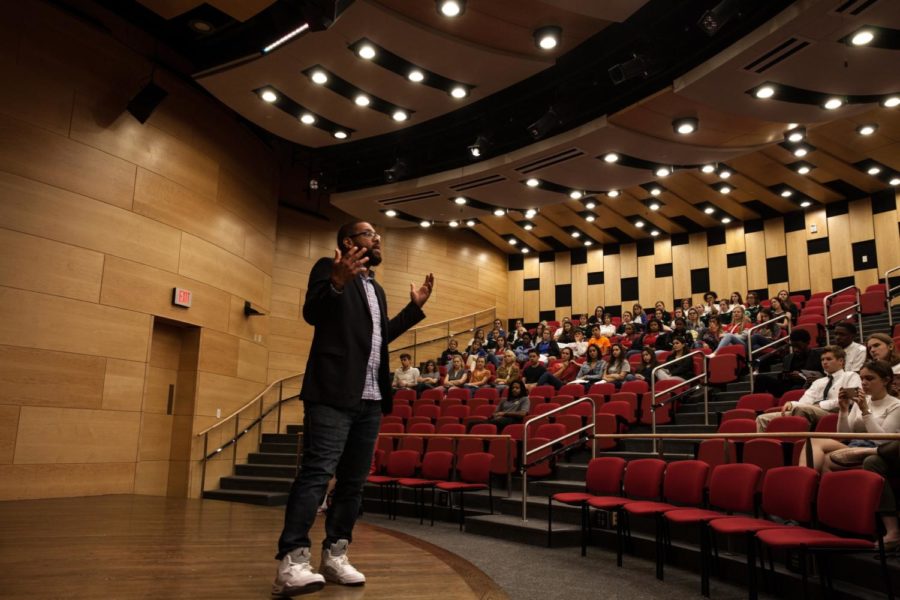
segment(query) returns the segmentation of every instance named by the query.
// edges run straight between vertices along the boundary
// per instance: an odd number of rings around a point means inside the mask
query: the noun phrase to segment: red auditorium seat
[[[464,402],[470,398],[470,392],[468,388],[455,387],[447,390],[446,397],[449,398],[457,398]]]
[[[639,395],[649,391],[649,385],[646,381],[638,380],[634,380],[632,381],[627,381],[623,383],[619,391],[623,393],[633,393]]]
[[[562,414],[557,414],[554,418],[555,423],[561,425],[565,428],[565,432],[571,434],[563,440],[563,444],[566,445],[573,444],[578,441],[579,434],[572,434],[572,433],[583,426],[583,419],[580,415]]]
[[[439,406],[431,404],[423,404],[414,408],[414,417],[426,417],[433,421],[442,416],[441,408]]]
[[[424,438],[420,437],[411,437],[407,436],[400,439],[400,450],[413,450],[420,454],[424,451]],[[407,427],[407,434],[433,434],[435,430],[431,423],[417,423]]]
[[[431,418],[426,416],[414,416],[409,418],[408,417],[406,424],[408,429],[413,425],[421,423],[432,424]]]
[[[485,399],[492,404],[496,404],[499,398],[499,393],[496,388],[488,387],[482,387],[475,391],[472,399]],[[470,400],[469,403],[470,405],[472,400]]]
[[[463,420],[469,416],[470,412],[470,406],[459,404],[461,405],[456,405],[450,406],[442,410],[441,415],[455,417],[461,420]]]
[[[418,407],[423,406],[429,405],[433,406],[436,405],[436,401],[430,398],[423,398],[418,399],[414,401],[412,407],[414,412]]]
[[[423,456],[419,477],[403,477],[396,480],[398,487],[407,487],[413,489],[414,499],[420,519],[420,524],[423,524],[425,505],[424,495],[426,489],[433,489],[439,482],[449,480],[452,473],[454,455],[448,451],[429,451]]]
[[[815,313],[801,314],[798,318],[797,323],[798,325],[807,324],[811,324],[820,325],[824,327],[825,323],[825,319],[823,314],[820,312]]]
[[[402,417],[391,414],[392,415],[386,415],[382,417],[381,424],[382,426],[390,423],[403,425],[403,421]]]
[[[866,287],[865,293],[874,292],[880,292],[883,297],[886,293],[886,284],[880,283],[878,284],[873,284]]]
[[[602,382],[604,383],[595,383],[589,388],[588,393],[591,394],[601,394],[606,397],[610,396],[618,391],[615,385],[611,383]]]
[[[464,498],[466,492],[488,489],[490,510],[493,515],[493,500],[490,482],[491,464],[494,458],[491,454],[482,452],[468,454],[461,458],[457,467],[458,480],[438,482],[433,489],[444,492],[450,496],[450,505],[452,510],[452,496],[454,492],[458,493],[459,503],[459,528],[462,532],[464,520]],[[434,510],[434,495],[432,501],[432,525]]]
[[[422,400],[431,400],[433,404],[438,402],[444,398],[444,392],[443,388],[438,387],[425,390],[422,392],[419,399]]]
[[[612,434],[619,433],[619,424],[617,420],[617,416],[613,414],[601,414],[599,412],[596,416],[595,427],[597,434]],[[617,446],[617,441],[612,438],[595,439],[595,451],[611,450]]]
[[[598,409],[598,415],[605,414],[614,415],[622,427],[623,432],[629,425],[633,425],[636,421],[635,410],[631,403],[623,401],[612,401],[606,403]]]
[[[572,395],[564,394],[557,394],[552,397],[548,401],[561,406],[567,404],[571,404],[575,399]]]
[[[647,391],[638,393],[627,391],[621,391],[609,397],[606,405],[616,402],[626,402],[630,408],[631,412],[627,419],[630,424],[636,423],[638,412],[640,407],[639,400]]]
[[[735,408],[720,414],[720,424],[736,419],[744,419],[755,420],[757,414],[755,410],[744,408]]]
[[[709,373],[708,380],[710,384],[719,385],[733,382],[737,380],[738,362],[738,357],[734,354],[721,354],[709,359]]]
[[[426,447],[428,452],[440,451],[449,452],[453,452],[455,448],[457,440],[453,438],[428,438],[426,441]],[[444,424],[436,428],[436,433],[450,435],[460,435],[466,433],[466,426],[458,424]]]
[[[886,297],[883,291],[864,292],[860,297],[861,311],[863,315],[874,315],[883,313],[886,309]]]
[[[806,323],[793,326],[791,330],[805,330],[810,336],[810,348],[815,348],[819,347],[820,327],[820,325],[812,323]],[[824,317],[821,318],[824,322]]]
[[[506,439],[500,438],[493,438],[488,444],[490,454],[494,457],[491,463],[491,473],[495,475],[506,475],[515,471],[518,458],[518,445],[515,441],[508,443]]]
[[[545,477],[552,474],[554,465],[552,460],[543,460],[552,453],[552,449],[548,446],[547,448],[527,457],[527,464],[533,465],[527,468],[527,475],[530,477]],[[529,451],[549,443],[551,439],[537,436],[533,437],[529,437]],[[525,461],[525,450],[523,449],[522,456]]]
[[[705,596],[709,595],[708,583],[710,544],[707,523],[713,520],[734,512],[756,515],[756,492],[762,473],[758,466],[747,464],[723,464],[714,468],[710,477],[709,504],[715,510],[694,508],[678,509],[667,512],[662,516],[669,522],[681,525],[696,525],[700,527],[701,551],[701,593]]]
[[[806,558],[808,554],[825,559],[822,571],[828,573],[827,558],[836,553],[872,553],[873,539],[878,538],[878,554],[888,598],[894,598],[890,573],[887,566],[884,545],[879,532],[880,518],[878,511],[882,491],[885,481],[880,475],[860,469],[827,473],[822,476],[817,496],[816,509],[818,523],[829,531],[799,527],[762,530],[757,534],[757,538],[764,546],[782,551],[799,551],[804,582],[806,578]],[[827,576],[821,579],[828,595],[833,592],[831,578]],[[842,537],[828,531],[844,532],[854,537]]]
[[[523,439],[524,433],[524,424],[511,424],[505,426],[501,432],[501,434],[511,436],[513,440],[520,441]]]
[[[574,415],[586,418],[591,416],[592,412],[596,412],[589,402],[581,402],[570,407],[562,413],[566,415]],[[599,408],[603,403],[602,401],[598,402],[595,398],[595,408]]]
[[[393,399],[396,403],[397,400],[406,400],[410,402],[414,402],[417,398],[416,394],[416,390],[412,389],[405,388],[395,390],[393,394]]]
[[[551,385],[538,385],[530,389],[529,396],[540,396],[546,398],[550,398],[556,394],[556,389]]]
[[[752,410],[758,413],[764,412],[775,405],[775,400],[773,394],[763,393],[757,393],[753,394],[746,394],[741,397],[738,402],[736,408]]]
[[[412,416],[413,412],[412,407],[404,405],[394,405],[390,414],[390,416],[400,417],[403,420],[408,420]]]
[[[436,429],[440,429],[442,426],[452,424],[460,424],[460,419],[456,417],[450,416],[442,416],[435,420],[434,424]]]
[[[582,556],[586,556],[586,541],[588,510],[587,501],[594,496],[618,496],[621,492],[622,480],[625,470],[626,460],[616,457],[593,458],[588,464],[585,479],[585,492],[558,493],[548,497],[548,505],[547,546],[552,546],[552,505],[554,500],[563,504],[581,507],[581,524],[582,528],[581,549]]]
[[[393,507],[396,501],[395,496],[397,481],[401,478],[414,477],[419,460],[420,453],[413,450],[396,450],[386,457],[386,475],[369,475],[366,482],[379,486],[381,505],[385,506],[385,489],[388,493],[387,502],[387,514],[389,518],[395,518]]]
[[[492,423],[480,423],[473,426],[472,427],[469,432],[472,435],[497,435],[497,426]]]
[[[764,473],[773,468],[794,464],[803,443],[803,438],[793,438],[771,439],[761,438],[748,441],[743,447],[743,462],[759,466]],[[770,433],[803,432],[809,431],[810,422],[804,417],[785,416],[773,419],[769,424],[766,431]]]
[[[788,402],[793,402],[799,400],[804,394],[806,389],[796,389],[792,390],[789,390],[782,394],[783,395],[774,402],[774,407],[780,409]]]
[[[475,407],[470,415],[465,421],[467,423],[475,422],[485,420],[491,417],[496,410],[495,406],[488,404]]]
[[[816,425],[815,432],[836,432],[839,418],[839,414],[833,413],[825,416],[819,419]]]
[[[557,395],[567,395],[571,396],[575,399],[585,396],[585,389],[583,385],[579,383],[569,383],[562,386],[558,391]]]
[[[470,408],[470,413],[474,413],[475,409],[482,405],[494,406],[494,404],[489,401],[489,399],[481,397],[482,398],[474,398],[474,397],[468,401],[466,405]]]
[[[459,398],[455,398],[447,397],[448,398],[441,399],[437,405],[441,407],[442,412],[449,407],[458,405],[462,405],[463,401]]]
[[[814,518],[813,504],[818,483],[818,475],[816,471],[806,467],[788,466],[771,469],[767,472],[763,481],[761,506],[763,514],[769,517],[777,517],[783,521],[789,520],[807,524],[812,522]],[[757,596],[756,555],[758,542],[755,538],[757,533],[764,530],[781,528],[790,526],[767,519],[748,517],[726,517],[710,521],[709,526],[713,535],[718,534],[728,536],[744,535],[745,539],[747,560],[749,597],[754,600]],[[712,557],[706,557],[707,562]]]
[[[383,419],[379,429],[379,433],[383,433],[387,434],[394,433],[405,433],[404,427],[403,423],[391,422],[387,422]]]
[[[529,412],[529,416],[538,416],[548,412],[557,408],[559,408],[560,405],[554,402],[546,402],[548,403],[539,404],[535,406],[532,406]]]
[[[567,431],[564,425],[559,423],[545,423],[538,426],[535,433],[535,438],[545,438],[549,440],[556,440],[564,437]]]

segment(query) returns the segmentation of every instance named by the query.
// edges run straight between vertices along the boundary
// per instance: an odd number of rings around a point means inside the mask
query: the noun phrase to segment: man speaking
[[[434,277],[428,273],[420,289],[410,285],[410,303],[396,316],[388,321],[385,294],[371,270],[382,262],[380,238],[370,223],[353,221],[339,228],[334,258],[320,258],[311,271],[303,311],[304,320],[315,328],[300,397],[304,403],[303,463],[290,491],[276,559],[280,560],[272,593],[288,597],[321,589],[326,580],[345,585],[364,585],[365,577],[349,563],[347,552],[361,504],[362,490],[370,468],[382,414],[391,412],[392,404],[388,343],[426,317],[421,309],[432,293]],[[310,566],[310,531],[332,475],[336,477],[333,500],[326,517],[320,574]]]

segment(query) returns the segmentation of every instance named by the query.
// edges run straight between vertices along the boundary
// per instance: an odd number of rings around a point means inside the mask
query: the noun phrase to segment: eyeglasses
[[[361,232],[355,233],[347,237],[353,238],[361,236],[368,239],[377,240],[381,239],[380,235],[374,231],[370,230],[366,230]]]

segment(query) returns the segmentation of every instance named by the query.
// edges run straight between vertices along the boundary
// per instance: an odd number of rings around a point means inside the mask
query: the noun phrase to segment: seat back
[[[755,512],[755,494],[763,472],[757,465],[741,463],[737,464],[720,464],[713,469],[710,481],[709,501],[712,506],[727,511],[751,514]]]
[[[863,315],[872,315],[879,314],[885,311],[885,305],[886,297],[883,291],[874,291],[863,293],[860,297],[861,311]]]
[[[690,505],[699,506],[704,502],[704,492],[710,468],[707,463],[697,460],[687,460],[669,463],[666,472],[663,486],[664,496],[667,502],[683,505]]]
[[[468,388],[454,387],[447,390],[446,397],[449,398],[457,398],[463,401],[467,401],[470,396],[470,392]]]
[[[724,353],[718,354],[709,360],[709,374],[708,381],[712,384],[723,384],[737,381],[738,358],[736,354]]]
[[[610,415],[615,415],[622,418],[626,423],[631,424],[635,422],[635,410],[629,402],[619,401],[612,401],[605,404],[598,409],[598,417],[605,414]]]
[[[484,417],[485,418],[490,418],[496,410],[495,406],[488,404],[476,407],[473,411],[472,416]]]
[[[622,482],[626,467],[626,461],[618,457],[602,457],[592,459],[588,464],[585,482],[586,492],[594,495],[621,496]]]
[[[413,411],[412,407],[405,405],[394,405],[390,414],[392,416],[400,417],[401,419],[405,420],[409,419],[412,415]]]
[[[809,431],[810,423],[806,418],[798,416],[785,416],[781,417],[777,417],[770,422],[767,428],[767,432],[772,433],[799,432],[804,432]],[[804,438],[779,438],[782,441],[796,442]]]
[[[497,426],[492,423],[478,423],[480,424],[473,425],[469,431],[471,435],[497,435]]]
[[[746,408],[735,408],[722,413],[721,422],[723,424],[729,421],[737,419],[748,419],[755,420],[757,415],[756,411]]]
[[[511,424],[504,427],[501,434],[505,435],[509,435],[514,439],[512,440],[520,441],[523,439],[524,433],[524,424]]]
[[[444,392],[443,388],[437,387],[424,390],[421,394],[419,400],[430,400],[434,402],[438,402],[444,398]]]
[[[427,423],[418,423],[408,426],[407,433],[414,434],[431,434],[435,433],[435,428],[433,424]]]
[[[456,417],[450,416],[440,416],[434,423],[436,430],[440,430],[443,426],[451,424],[460,424],[460,419]]]
[[[489,441],[489,453],[494,457],[491,466],[491,472],[495,474],[505,474],[515,471],[518,454],[518,445],[514,442],[508,443],[506,439],[496,438]]]
[[[420,453],[413,450],[402,449],[391,452],[386,461],[386,475],[393,477],[413,477],[419,462]]]
[[[420,473],[423,479],[444,481],[450,478],[452,471],[454,456],[451,452],[443,451],[429,451],[424,454],[422,461]]]
[[[590,417],[593,409],[591,405],[587,402],[581,402],[570,407],[564,411],[564,415],[571,415],[583,417]],[[596,409],[602,406],[603,402],[595,400]]]
[[[425,416],[414,416],[407,419],[407,428],[408,428],[415,424],[425,423],[429,424],[432,422],[430,418]]]
[[[817,348],[819,345],[818,339],[820,334],[820,327],[822,326],[817,323],[802,323],[804,324],[799,324],[792,327],[792,331],[801,330],[805,330],[810,336],[810,348]],[[824,322],[824,317],[822,317],[822,318]]]
[[[811,523],[814,517],[813,505],[819,478],[818,474],[814,469],[800,466],[786,466],[769,469],[765,475],[762,488],[762,510],[766,515],[775,516],[785,520],[792,520],[802,523]]]
[[[863,470],[849,470],[845,471],[825,473],[821,479],[817,497],[817,515],[820,522],[824,526],[850,533],[872,536],[876,535],[876,521],[874,517],[878,509],[885,480],[878,474]]]
[[[641,394],[645,393],[649,391],[649,386],[646,381],[638,380],[624,382],[621,387],[620,392],[628,392],[636,394]]]
[[[419,417],[425,417],[434,420],[441,416],[441,409],[439,406],[431,404],[422,404],[414,408],[414,416]]]
[[[558,392],[558,395],[569,395],[576,399],[582,397],[585,393],[585,389],[583,385],[579,383],[569,383],[562,386]]]
[[[741,409],[747,409],[759,413],[773,407],[775,403],[774,395],[766,393],[762,393],[760,394],[744,394],[739,400],[736,408]]]
[[[387,423],[383,422],[380,426],[379,433],[384,433],[388,434],[393,433],[405,433],[404,427],[402,423]]]
[[[617,392],[617,390],[614,384],[605,382],[600,383],[594,383],[590,388],[588,392],[590,394],[601,394],[607,397]]]
[[[499,396],[498,390],[496,388],[486,387],[482,387],[475,391],[473,398],[482,398],[487,399],[490,403],[494,403],[498,400]]]
[[[457,468],[460,481],[468,483],[479,483],[490,484],[491,465],[494,458],[490,453],[480,452],[467,454],[460,459]]]
[[[436,429],[436,433],[440,434],[453,435],[458,435],[466,433],[466,426],[461,424],[445,424]]]
[[[618,423],[614,414],[598,414],[596,416],[595,426],[597,434],[611,434],[618,433]],[[609,450],[615,448],[617,444],[616,440],[611,438],[595,439],[595,451]]]
[[[442,416],[448,416],[455,417],[460,419],[464,419],[469,416],[470,410],[470,406],[460,404],[456,405],[450,406],[443,410]]]
[[[708,464],[710,468],[709,478],[716,468],[720,465],[734,463],[736,460],[736,450],[734,444],[730,443],[726,443],[726,439],[708,439],[701,442],[697,448],[696,459]]]
[[[754,418],[731,419],[727,421],[723,421],[717,429],[717,433],[753,433],[757,432],[757,429],[754,412]]]
[[[798,400],[805,394],[805,389],[796,389],[792,390],[789,390],[783,393],[781,397],[775,402],[775,406],[782,406],[788,402],[793,402]]]
[[[393,396],[393,401],[402,400],[407,400],[411,403],[417,399],[416,391],[413,389],[403,388],[405,389],[398,389],[394,391]]]
[[[535,437],[540,438],[545,438],[549,440],[555,440],[564,436],[567,432],[565,426],[559,423],[545,423],[538,427],[535,433]]]
[[[839,418],[839,414],[835,413],[831,413],[819,419],[814,430],[817,432],[836,432]]]
[[[381,424],[382,426],[389,423],[398,424],[403,425],[403,420],[400,416],[392,415],[388,415],[382,416]]]
[[[608,398],[608,404],[616,402],[626,402],[630,408],[630,414],[626,416],[628,422],[632,423],[636,422],[637,415],[639,408],[639,404],[640,400],[646,392],[638,394],[634,392],[618,392]]]
[[[648,458],[628,461],[624,478],[624,491],[626,496],[630,498],[655,499],[661,496],[663,477],[666,467],[666,462],[659,459]]]
[[[552,402],[540,404],[531,407],[529,414],[533,416],[537,416],[548,412],[559,407],[560,405],[556,403]]]
[[[541,396],[545,398],[550,398],[556,394],[556,389],[551,385],[537,385],[531,389],[529,395],[532,396]]]

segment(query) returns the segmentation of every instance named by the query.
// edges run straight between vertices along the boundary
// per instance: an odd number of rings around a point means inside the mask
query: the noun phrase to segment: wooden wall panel
[[[0,404],[84,408],[100,408],[105,380],[106,358],[12,346],[0,346]]]
[[[592,312],[593,306],[589,306],[588,295],[588,285],[587,281],[588,273],[588,264],[579,264],[571,267],[572,304],[571,309],[572,313],[577,314]]]
[[[890,211],[874,215],[874,233],[878,263],[879,277],[883,277],[886,270],[900,265],[900,237],[897,224],[900,219],[899,211]]]
[[[523,287],[524,283],[524,270],[512,271],[508,273],[508,308],[509,316],[513,318],[517,315],[521,316],[524,315],[524,292]]]
[[[23,406],[20,412],[15,461],[18,464],[134,462],[137,453],[140,418],[139,413],[115,411]]]
[[[833,278],[845,277],[853,275],[853,264],[849,229],[850,221],[849,216],[845,214],[832,217],[828,217],[828,234],[829,240],[832,271]]]
[[[639,299],[644,299],[655,298],[665,300],[668,296],[662,294],[664,289],[655,276],[655,259],[653,255],[647,256],[637,257],[638,289]]]
[[[636,244],[622,244],[619,259],[620,278],[638,277],[637,251]]]
[[[863,198],[849,203],[849,226],[850,242],[853,243],[870,240],[874,238],[873,219],[871,201],[867,198]]]
[[[786,251],[791,290],[811,290],[809,260],[806,235],[805,231],[794,231],[786,233]]]
[[[745,252],[746,248],[744,226],[734,226],[726,228],[726,249],[727,253]]]
[[[13,462],[20,410],[20,406],[6,405],[0,404],[0,465],[10,464]]]
[[[129,361],[107,358],[101,408],[109,410],[116,410],[139,411],[141,407],[146,367],[144,362]]]
[[[768,287],[766,264],[765,232],[753,232],[745,235],[746,251],[747,275],[748,285],[749,289],[762,289]]]
[[[822,238],[828,237],[828,223],[825,208],[809,209],[805,214],[805,229],[807,233],[807,240]]]
[[[687,244],[672,246],[673,282],[673,296],[676,298],[692,297],[690,270],[690,250]]]
[[[726,246],[723,244],[708,247],[709,267],[709,276],[711,289],[717,292],[721,297],[730,295],[733,290],[729,288],[728,279],[726,257]]]
[[[233,377],[238,375],[239,351],[241,340],[237,337],[221,332],[208,329],[203,329],[201,333],[200,350],[200,356],[197,370]]]
[[[541,311],[555,310],[555,262],[541,262],[539,265],[539,278],[541,283],[539,293],[539,305]]]
[[[192,235],[183,233],[182,237],[179,273],[194,280],[203,282],[223,290],[230,289],[244,298],[268,310],[269,299],[266,293],[267,282],[271,279],[263,272],[246,261]]]
[[[32,70],[15,63],[15,47],[12,52],[12,60],[3,63],[2,72],[6,81],[14,81],[16,85],[4,85],[0,91],[0,113],[14,117],[21,121],[62,136],[67,136],[74,95],[73,91],[63,84]],[[14,46],[18,45],[17,35],[9,31],[9,36]]]
[[[832,271],[831,260],[829,254],[825,253],[821,254],[809,255],[810,290],[813,292],[832,290]]]
[[[784,224],[782,218],[764,220],[764,240],[766,256],[767,258],[784,256],[786,251],[785,242]]]

